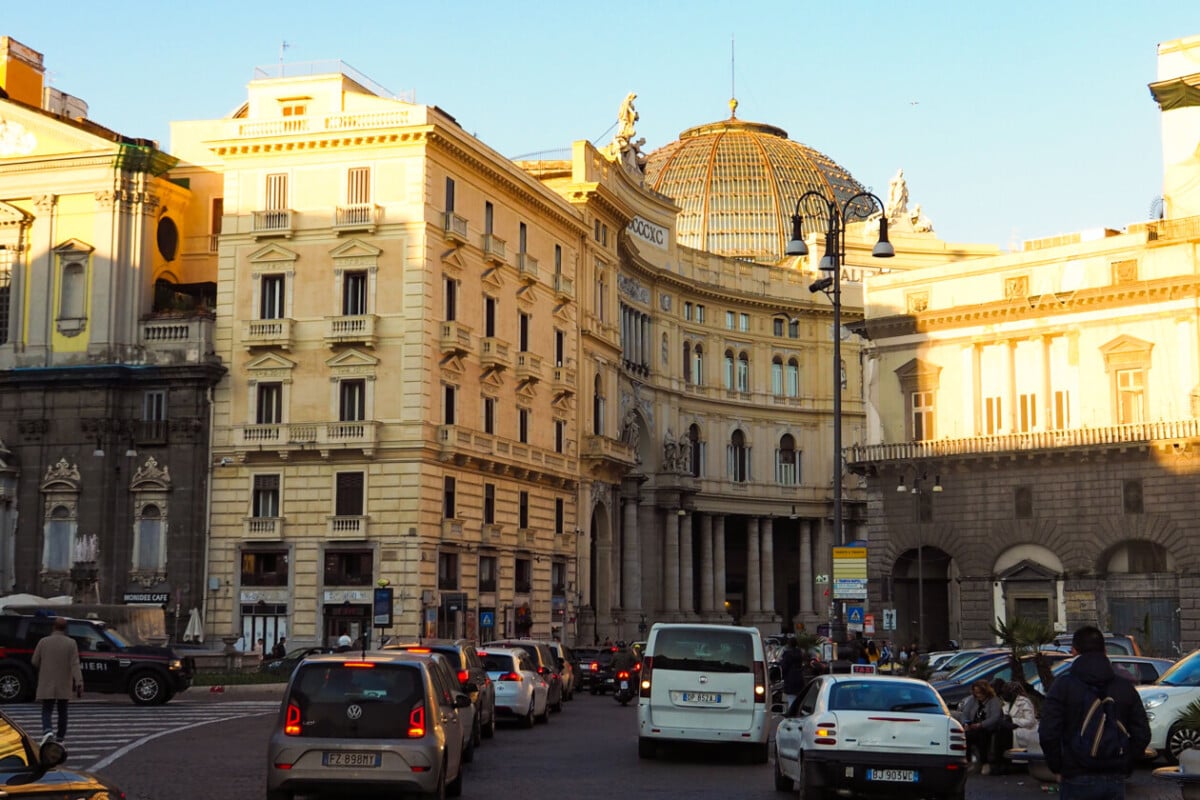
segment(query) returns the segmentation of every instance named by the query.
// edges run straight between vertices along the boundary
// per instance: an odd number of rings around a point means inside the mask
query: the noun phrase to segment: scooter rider
[[[614,675],[623,670],[632,672],[638,663],[638,659],[624,640],[619,640],[616,644],[617,649],[614,653],[611,662],[611,669]]]

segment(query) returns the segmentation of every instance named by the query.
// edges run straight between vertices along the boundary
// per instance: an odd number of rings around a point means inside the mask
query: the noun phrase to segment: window
[[[516,558],[514,565],[514,590],[518,593],[526,594],[531,591],[532,577],[532,563],[530,559],[526,558]]]
[[[11,286],[12,280],[13,250],[0,245],[0,345],[8,344],[10,336],[9,327],[11,320]]]
[[[1069,392],[1065,390],[1060,390],[1053,393],[1054,399],[1054,406],[1052,410],[1052,428],[1055,430],[1064,430],[1070,427],[1070,411]]]
[[[777,337],[782,337],[784,334],[784,328],[786,320],[781,318],[773,318],[773,335]]]
[[[1140,479],[1128,479],[1123,481],[1122,489],[1123,491],[1123,506],[1125,514],[1140,514],[1144,512],[1144,499],[1143,484]]]
[[[555,436],[554,440],[555,444],[555,453],[564,453],[565,437],[565,421],[556,419],[554,424],[555,430]]]
[[[457,313],[457,303],[458,281],[448,277],[444,279],[444,315],[446,321],[455,321]]]
[[[559,561],[554,561],[551,565],[551,589],[554,594],[561,595],[565,592],[566,584],[567,566],[565,562]]]
[[[519,253],[527,253],[527,233],[528,235],[527,225],[525,222],[519,222]]]
[[[521,312],[519,315],[519,351],[529,351],[530,347],[530,333],[531,317],[528,313]]]
[[[913,441],[922,441],[932,439],[934,435],[934,394],[930,390],[911,393],[912,413],[911,425],[912,424]]]
[[[528,529],[529,525],[529,492],[524,490],[519,492],[519,506],[518,510],[519,514],[518,525],[519,529]]]
[[[565,332],[556,328],[555,333],[555,366],[560,367],[564,366],[565,354]]]
[[[688,427],[688,437],[690,444],[689,463],[689,472],[694,477],[702,477],[704,460],[703,455],[704,443],[701,438],[699,425],[693,424]]]
[[[371,203],[371,176],[369,167],[352,167],[347,170],[347,204],[352,205],[362,205]]]
[[[359,316],[367,314],[367,297],[368,275],[366,271],[352,271],[343,274],[343,282],[342,315],[347,316]]]
[[[364,472],[337,472],[335,480],[335,515],[339,517],[361,517],[365,515],[364,504]]]
[[[776,482],[782,485],[794,486],[800,484],[800,452],[796,450],[794,437],[790,434],[786,434],[781,437],[776,456]]]
[[[683,359],[682,357],[683,377],[685,382],[690,383],[692,371],[691,354],[691,343],[685,341],[683,344]]]
[[[484,483],[483,510],[483,523],[490,525],[495,524],[495,485],[491,483]]]
[[[261,220],[262,227],[268,230],[285,230],[290,223],[288,208],[288,176],[282,173],[266,175],[265,200],[265,210]]]
[[[988,397],[984,399],[984,435],[996,435],[1000,433],[1003,427],[1002,420],[1002,406],[1000,397]]]
[[[361,421],[366,419],[365,407],[366,381],[361,379],[339,381],[339,421]]]
[[[482,403],[482,425],[484,433],[495,435],[496,398],[485,396]]]
[[[685,302],[683,307],[684,315],[683,314],[685,321],[691,321],[693,318],[693,304],[690,302]]]
[[[736,324],[736,314],[732,311],[726,311],[726,317],[725,326],[727,330],[735,330]]]
[[[594,378],[593,395],[593,434],[599,436],[604,434],[604,420],[605,400],[602,391],[602,385],[601,376],[598,371]]]
[[[252,504],[252,516],[256,518],[278,518],[280,514],[280,476],[276,474],[258,474],[253,477]]]
[[[564,531],[565,509],[565,504],[563,498],[555,498],[555,526],[554,530],[556,534],[562,534]]]
[[[1037,426],[1036,394],[1022,394],[1018,396],[1018,430],[1021,432],[1028,432],[1034,430]]]
[[[561,245],[556,244],[554,250],[554,265],[555,275],[560,275],[562,272],[562,249]]]
[[[1117,387],[1117,400],[1118,424],[1139,423],[1145,421],[1145,371],[1139,368],[1117,369],[1115,376]]]
[[[697,304],[695,308],[695,321],[698,323],[704,323],[705,319],[705,306],[701,304]]]
[[[728,448],[728,476],[731,481],[737,483],[743,483],[750,481],[749,462],[749,447],[746,443],[744,432],[737,430],[732,434]]]
[[[141,441],[150,442],[160,442],[165,441],[166,433],[167,407],[167,390],[163,389],[148,390],[143,393],[141,422],[138,437]]]
[[[789,321],[788,326],[788,337],[792,339],[799,339],[799,320],[794,319]]]
[[[703,371],[704,358],[701,344],[696,344],[693,350],[692,359],[692,376],[694,385],[700,386],[704,384],[704,369]]]
[[[595,314],[601,322],[607,322],[607,308],[606,304],[607,294],[607,287],[606,274],[598,265],[596,283]]]
[[[723,384],[725,389],[732,390],[734,386],[735,376],[734,356],[732,351],[728,350],[724,353],[723,368]]]
[[[487,236],[493,234],[494,230],[494,207],[492,201],[485,201],[484,216],[484,232]]]
[[[221,233],[223,221],[223,197],[218,197],[211,200],[209,229],[210,233],[209,242],[209,253],[217,253],[219,249],[219,237]]]
[[[750,392],[750,366],[748,356],[745,352],[739,354],[737,366],[737,388],[739,392],[746,393]]]
[[[750,328],[750,317],[748,313],[739,313],[739,331],[744,332],[749,332]]]
[[[51,510],[45,531],[42,562],[44,570],[52,572],[67,572],[72,565],[72,547],[75,538],[76,522],[71,516],[70,511],[64,506],[57,506]]]
[[[497,568],[497,560],[495,556],[480,556],[479,561],[479,591],[484,592],[492,592],[496,591]]]
[[[447,177],[445,183],[445,211],[453,213],[455,210],[455,182],[453,178]]]
[[[304,116],[306,113],[306,105],[302,103],[288,103],[281,106],[281,112],[283,117],[287,117]]]
[[[135,529],[134,554],[133,567],[135,571],[155,573],[161,571],[165,566],[165,521],[159,507],[153,504],[147,504],[140,509]]]
[[[259,319],[281,319],[285,317],[285,294],[286,280],[284,275],[280,274],[264,275],[260,282],[261,293],[259,315]]]
[[[444,476],[443,501],[443,518],[448,519],[454,519],[456,515],[456,481],[454,477]]]
[[[799,367],[796,358],[790,358],[786,367],[786,392],[789,397],[799,397]]]
[[[449,425],[456,425],[456,387],[449,385],[444,385],[443,390],[443,416],[444,424]]]
[[[241,572],[240,581],[242,586],[264,586],[287,587],[289,578],[288,552],[281,550],[246,550],[241,553]]]
[[[281,383],[258,383],[256,391],[256,412],[255,419],[256,423],[262,425],[282,423],[282,403],[283,387]]]
[[[518,438],[521,443],[529,443],[529,438],[531,411],[527,408],[518,408]]]
[[[328,586],[370,586],[373,582],[373,553],[369,550],[334,550],[325,552],[324,583]]]
[[[497,302],[496,298],[489,296],[485,296],[484,305],[484,333],[485,337],[496,337]]]
[[[449,552],[439,552],[438,557],[438,590],[453,590],[458,588],[459,582],[459,566],[457,553]]]

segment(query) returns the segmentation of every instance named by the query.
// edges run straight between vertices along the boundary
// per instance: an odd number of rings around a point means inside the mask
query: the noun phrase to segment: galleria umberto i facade
[[[1166,215],[1118,233],[1031,242],[1016,254],[943,242],[918,210],[888,196],[896,256],[881,273],[870,257],[875,223],[849,226],[839,332],[826,297],[810,292],[825,237],[812,234],[809,258],[784,258],[792,202],[811,187],[845,198],[862,188],[842,168],[773,127],[730,118],[684,131],[676,142],[643,155],[631,96],[621,105],[617,137],[603,147],[580,141],[559,159],[515,163],[464,131],[446,111],[394,97],[342,64],[292,77],[286,68],[255,76],[242,107],[225,119],[173,123],[169,149],[119,135],[30,99],[41,56],[7,39],[4,152],[0,152],[0,261],[7,274],[2,428],[3,591],[93,591],[107,601],[145,593],[202,613],[208,633],[315,643],[370,627],[372,588],[386,581],[395,591],[391,633],[458,636],[557,635],[568,641],[638,637],[640,625],[662,620],[738,621],[774,631],[826,621],[833,545],[865,540],[870,556],[870,610],[898,609],[896,638],[917,639],[920,608],[926,641],[984,639],[995,616],[1036,615],[1058,624],[1149,625],[1146,640],[1191,643],[1188,597],[1196,432],[1196,203],[1186,173],[1200,130],[1184,69],[1195,40],[1163,44],[1154,95],[1164,110]],[[833,392],[841,392],[846,463],[843,534],[832,526]],[[769,171],[777,181],[727,181],[721,167]]]

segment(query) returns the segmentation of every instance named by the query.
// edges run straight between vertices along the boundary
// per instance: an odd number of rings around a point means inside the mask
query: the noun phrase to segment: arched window
[[[594,378],[593,401],[593,434],[598,436],[604,434],[604,421],[605,400],[603,394],[601,375],[598,370]]]
[[[140,572],[159,572],[165,565],[165,533],[163,516],[159,507],[153,504],[148,504],[142,507],[135,531],[134,556],[133,570]]]
[[[800,452],[796,450],[794,437],[790,434],[785,434],[781,437],[776,454],[776,482],[782,485],[794,486],[800,484]]]
[[[704,385],[704,368],[703,370],[704,360],[703,349],[701,344],[696,344],[693,353],[693,383],[698,386]]]
[[[689,471],[692,476],[698,478],[703,476],[704,450],[705,443],[702,441],[700,427],[694,423],[689,426],[687,434],[691,445]]]
[[[736,383],[739,392],[748,393],[750,390],[750,364],[748,355],[745,351],[738,355]]]
[[[744,433],[740,429],[734,431],[728,444],[727,461],[727,472],[729,480],[736,483],[743,483],[750,481],[750,465],[749,454],[750,448],[747,444]]]
[[[735,376],[734,355],[731,350],[726,350],[724,354],[723,367],[723,385],[726,390],[732,390],[734,387]]]
[[[799,397],[799,369],[797,360],[794,358],[790,358],[787,364],[786,373],[786,394],[790,397]]]
[[[773,395],[778,397],[784,395],[784,372],[783,363],[781,357],[775,356],[772,361],[771,374],[771,390]]]
[[[49,572],[67,572],[72,564],[71,553],[76,521],[71,518],[71,511],[65,506],[60,505],[53,508],[46,526],[43,554],[43,568]]]

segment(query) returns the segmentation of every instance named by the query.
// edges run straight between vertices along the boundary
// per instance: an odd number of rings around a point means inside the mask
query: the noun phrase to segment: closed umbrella
[[[203,642],[204,638],[204,629],[199,610],[193,607],[190,611],[189,621],[185,629],[184,636],[184,641]]]

